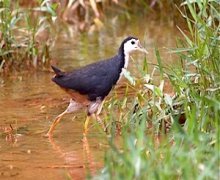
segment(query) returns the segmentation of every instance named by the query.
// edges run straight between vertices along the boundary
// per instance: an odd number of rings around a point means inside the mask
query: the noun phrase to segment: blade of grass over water
[[[163,78],[163,74],[164,74],[163,70],[163,66],[161,60],[161,59],[158,48],[155,48],[155,52],[158,64],[158,65],[160,72],[161,78]]]

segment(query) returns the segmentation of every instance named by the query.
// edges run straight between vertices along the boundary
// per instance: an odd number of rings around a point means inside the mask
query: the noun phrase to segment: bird
[[[70,95],[70,101],[68,106],[65,111],[60,114],[55,118],[46,135],[44,135],[48,137],[52,135],[54,130],[56,126],[60,121],[62,117],[66,114],[75,112],[83,108],[87,108],[87,116],[84,125],[84,133],[88,133],[88,128],[89,120],[93,117],[98,120],[98,116],[101,112],[104,101],[107,95],[108,95],[115,85],[117,85],[123,75],[124,70],[128,67],[129,57],[132,52],[137,51],[148,53],[146,49],[142,47],[138,38],[131,36],[127,36],[122,42],[120,46],[116,55],[108,59],[102,60],[96,62],[74,70],[69,72],[65,72],[56,67],[51,64],[51,67],[56,75],[51,79],[55,83]]]

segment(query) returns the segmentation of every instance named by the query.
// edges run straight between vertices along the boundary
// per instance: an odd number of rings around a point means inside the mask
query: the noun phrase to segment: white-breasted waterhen
[[[117,54],[114,57],[91,64],[71,72],[63,72],[57,68],[53,66],[52,67],[56,75],[52,79],[53,83],[54,82],[67,92],[71,97],[69,105],[65,111],[56,117],[54,121],[46,135],[47,136],[51,135],[55,127],[59,122],[64,114],[74,112],[84,107],[87,108],[87,117],[85,121],[84,127],[84,131],[87,132],[89,120],[91,116],[97,116],[101,111],[104,100],[111,90],[117,83],[120,79],[123,73],[123,69],[126,69],[128,65],[130,53],[134,51],[141,51],[147,53],[147,52],[141,45],[138,39],[134,37],[128,37],[123,40]]]

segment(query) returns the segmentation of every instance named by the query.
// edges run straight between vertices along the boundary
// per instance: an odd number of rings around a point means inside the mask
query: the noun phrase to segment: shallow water
[[[5,84],[1,89],[0,105],[1,109],[0,114],[0,128],[1,132],[0,141],[0,161],[0,178],[10,178],[23,179],[24,177],[28,179],[37,179],[42,174],[42,179],[61,179],[67,177],[76,177],[80,179],[86,176],[88,168],[92,172],[101,166],[101,160],[103,153],[102,143],[106,140],[93,128],[94,132],[85,139],[82,134],[82,122],[81,120],[85,118],[83,113],[77,114],[77,118],[73,119],[73,115],[67,115],[57,129],[52,139],[43,138],[43,135],[48,128],[52,119],[63,110],[68,102],[68,96],[62,96],[64,93],[57,88],[54,88],[52,83],[50,80],[51,74],[45,73],[36,73],[38,74],[24,75],[16,78],[8,79]]]
[[[56,129],[54,133],[54,137],[49,139],[43,137],[50,125],[53,118],[63,111],[68,104],[69,98],[64,92],[51,82],[52,73],[42,72],[31,73],[24,72],[0,80],[0,162],[0,179],[40,179],[79,179],[83,179],[89,175],[89,173],[94,174],[102,167],[104,154],[107,147],[106,136],[101,131],[98,125],[92,126],[86,139],[82,134],[85,115],[84,111],[76,114],[66,115]],[[63,32],[58,36],[56,43],[51,53],[55,64],[62,69],[69,70],[93,62],[99,59],[110,57],[116,53],[122,39],[128,35],[133,35],[139,37],[143,45],[150,53],[146,56],[149,63],[156,63],[156,59],[154,55],[154,47],[157,46],[161,53],[162,59],[168,64],[173,62],[173,58],[168,52],[167,48],[175,47],[175,38],[177,34],[174,26],[166,23],[160,23],[146,19],[128,21],[115,18],[110,19],[107,27],[99,32],[95,32],[91,34],[76,34],[69,36]],[[139,76],[137,66],[141,67],[144,55],[139,53],[133,56],[135,60],[130,63],[129,69],[135,76]],[[90,125],[94,124],[94,120],[91,124]]]

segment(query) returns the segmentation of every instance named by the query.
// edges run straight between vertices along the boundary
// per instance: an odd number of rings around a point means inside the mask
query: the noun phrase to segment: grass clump
[[[112,117],[108,120],[111,125],[111,136],[109,140],[110,149],[106,152],[105,165],[101,172],[94,179],[219,179],[220,163],[219,151],[220,125],[219,121],[220,113],[220,93],[219,34],[219,12],[217,9],[219,5],[217,1],[187,1],[182,4],[184,11],[180,11],[187,22],[189,31],[187,32],[180,29],[185,39],[178,41],[178,48],[171,51],[179,56],[179,65],[175,63],[175,67],[163,67],[161,61],[158,50],[156,54],[158,61],[158,66],[155,66],[161,74],[161,81],[160,85],[156,85],[148,80],[154,78],[153,74],[146,79],[144,85],[141,90],[136,90],[136,97],[131,104],[130,113],[120,116],[121,142],[116,144],[117,137],[114,132],[119,128],[113,124],[117,121],[113,110]],[[176,95],[166,94],[163,90],[164,78],[169,78]],[[169,127],[169,133],[162,131],[166,125],[168,121]],[[120,111],[123,111],[122,104],[123,101],[117,102],[121,108]],[[134,112],[133,108],[137,103],[139,107]],[[181,126],[180,119],[185,121]],[[113,107],[110,107],[110,113]]]
[[[25,8],[21,7],[18,3],[12,2],[8,0],[2,0],[0,3],[0,67],[0,72],[8,72],[12,70],[20,70],[29,67],[34,68],[32,67],[44,66],[49,64],[49,50],[52,46],[49,35],[51,30],[52,21],[52,17],[55,16],[55,11],[52,11],[51,6],[47,5],[47,1],[43,1],[38,7]]]

